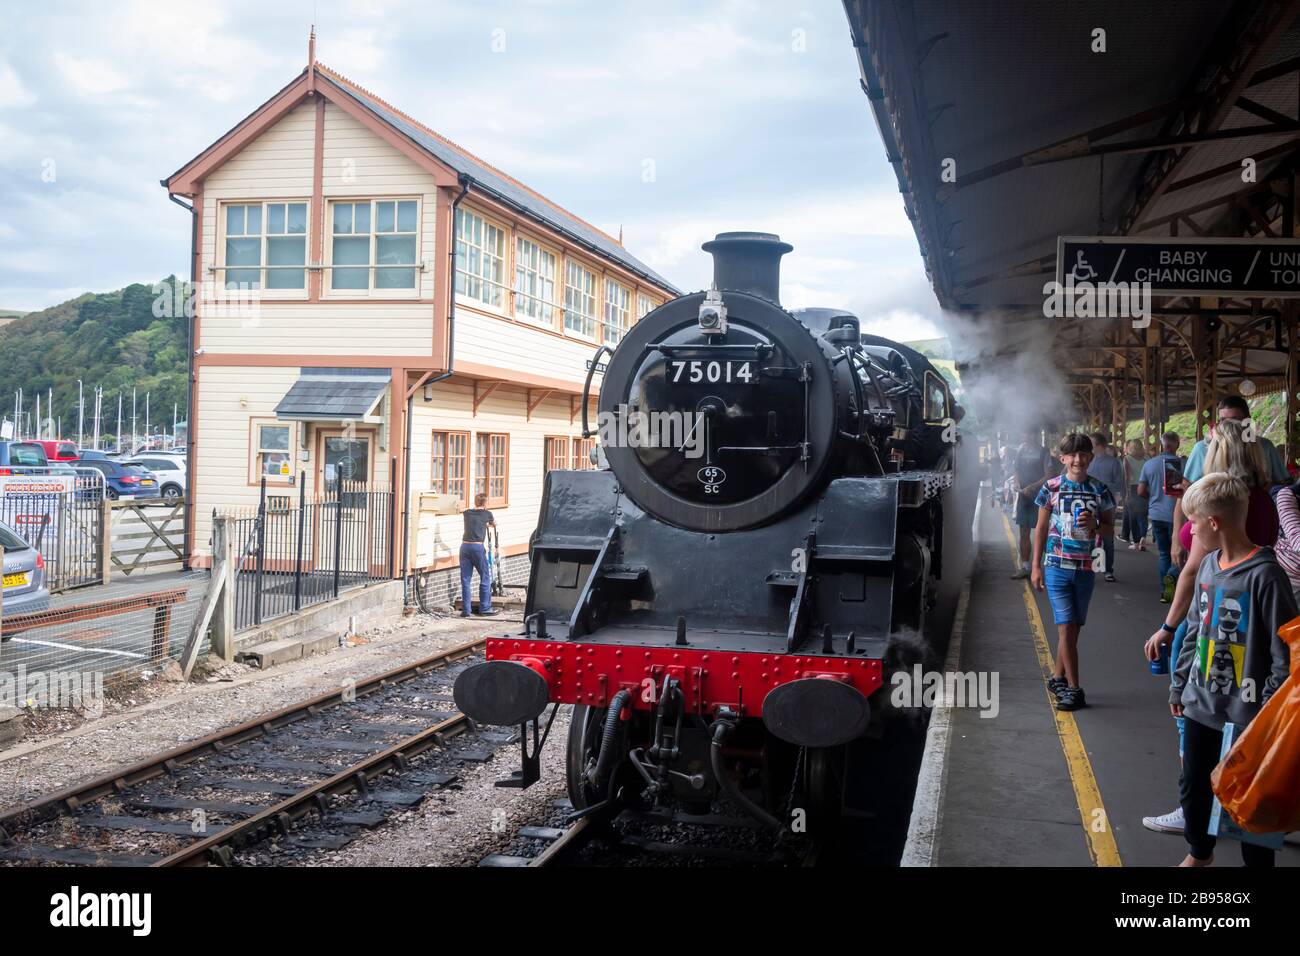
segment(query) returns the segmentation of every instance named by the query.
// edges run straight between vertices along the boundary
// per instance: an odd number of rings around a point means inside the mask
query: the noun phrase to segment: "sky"
[[[711,260],[698,247],[717,232],[745,228],[778,233],[796,248],[783,262],[783,305],[848,307],[862,318],[865,329],[905,340],[937,336],[940,313],[860,81],[845,14],[839,0],[681,0],[638,3],[609,0],[276,0],[121,0],[79,3],[47,0],[7,19],[0,48],[0,309],[37,310],[78,295],[188,273],[189,215],[169,201],[159,181],[186,163],[291,80],[305,66],[310,25],[316,23],[318,59],[611,235],[622,233],[628,250],[686,291],[707,287]]]

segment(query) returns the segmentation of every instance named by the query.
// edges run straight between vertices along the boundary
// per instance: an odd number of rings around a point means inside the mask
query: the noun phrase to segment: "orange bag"
[[[1290,649],[1290,674],[1243,732],[1227,755],[1212,772],[1211,781],[1214,793],[1230,816],[1242,829],[1254,833],[1300,830],[1300,616],[1279,628],[1278,634]]]

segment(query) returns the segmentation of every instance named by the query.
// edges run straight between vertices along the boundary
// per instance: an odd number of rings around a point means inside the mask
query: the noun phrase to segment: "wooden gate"
[[[112,570],[128,576],[133,573],[163,570],[183,567],[184,517],[184,501],[169,506],[151,505],[121,500],[111,502],[110,549]]]

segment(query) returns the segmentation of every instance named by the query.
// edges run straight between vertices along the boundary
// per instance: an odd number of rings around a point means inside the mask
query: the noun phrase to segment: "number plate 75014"
[[[698,383],[728,383],[751,384],[757,379],[757,370],[754,362],[730,360],[719,361],[693,360],[669,360],[668,365],[669,380],[675,383],[681,382]]]

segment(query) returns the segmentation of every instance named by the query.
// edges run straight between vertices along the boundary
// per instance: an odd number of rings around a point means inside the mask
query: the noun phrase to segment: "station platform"
[[[1073,713],[1057,713],[1046,687],[1056,644],[1055,627],[1046,596],[1009,577],[1016,567],[1014,527],[984,498],[975,519],[976,559],[945,669],[999,673],[997,716],[981,717],[977,707],[936,708],[920,778],[904,865],[961,866],[1172,866],[1183,860],[1187,848],[1180,834],[1157,833],[1142,827],[1142,816],[1162,814],[1178,806],[1177,730],[1167,705],[1168,677],[1151,675],[1141,647],[1165,614],[1158,590],[1156,551],[1130,551],[1117,539],[1115,584],[1099,579],[1080,640],[1080,671],[1089,706]],[[1242,865],[1237,841],[1219,840],[1214,867]],[[1277,855],[1278,866],[1300,866],[1300,847],[1288,844]]]

